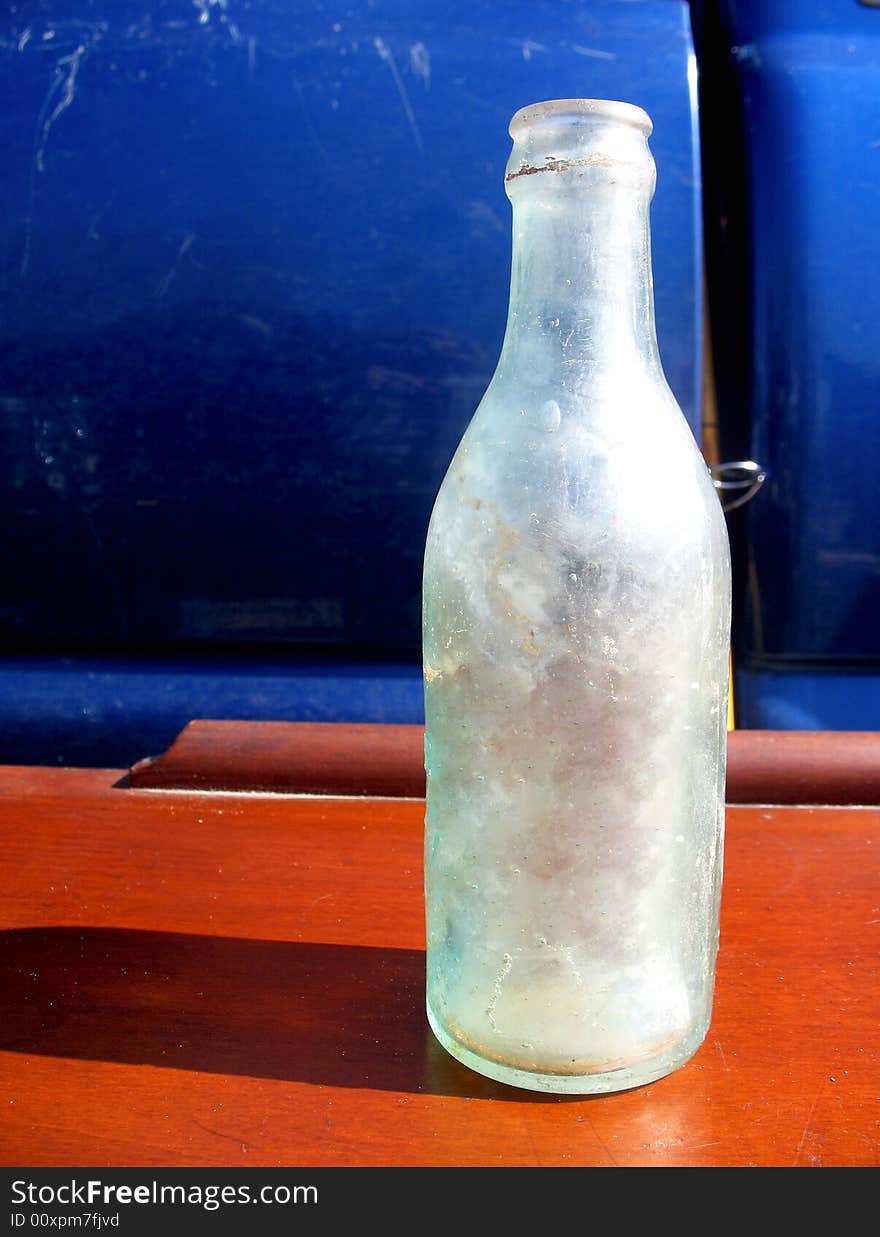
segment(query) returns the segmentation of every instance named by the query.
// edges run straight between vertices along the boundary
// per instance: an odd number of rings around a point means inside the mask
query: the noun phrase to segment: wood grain
[[[122,771],[0,769],[0,828],[4,858],[0,907],[0,1068],[3,1102],[0,1161],[15,1166],[421,1165],[580,1166],[876,1166],[880,1161],[878,972],[880,812],[874,809],[734,808],[729,810],[721,942],[714,1019],[707,1040],[691,1063],[666,1079],[629,1092],[587,1099],[538,1096],[490,1082],[458,1065],[434,1042],[423,1007],[422,802],[404,799],[333,799],[254,794],[140,791],[119,787]]]

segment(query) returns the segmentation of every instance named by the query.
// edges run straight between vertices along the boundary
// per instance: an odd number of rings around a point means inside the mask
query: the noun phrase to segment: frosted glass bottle
[[[511,119],[512,150],[504,183],[513,208],[513,256],[508,323],[497,369],[448,469],[431,516],[424,563],[423,606],[427,797],[425,840],[428,1020],[438,1040],[452,1055],[478,1072],[522,1088],[586,1094],[622,1089],[655,1080],[687,1062],[705,1037],[711,1017],[721,891],[730,613],[730,557],[725,520],[708,468],[662,371],[655,334],[648,217],[655,183],[648,114],[634,105],[600,100],[558,100],[525,107]]]

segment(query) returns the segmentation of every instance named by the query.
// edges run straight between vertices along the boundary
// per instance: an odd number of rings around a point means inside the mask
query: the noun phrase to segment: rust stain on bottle
[[[549,171],[561,172],[575,168],[594,166],[608,167],[612,166],[614,161],[606,155],[595,154],[585,158],[574,160],[549,158],[545,164],[539,167],[523,164],[518,171],[508,173],[504,179],[508,182],[523,176],[527,176]]]

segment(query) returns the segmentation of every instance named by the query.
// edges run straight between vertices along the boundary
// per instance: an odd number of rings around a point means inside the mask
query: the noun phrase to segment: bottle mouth
[[[526,185],[543,197],[558,190],[611,188],[619,184],[652,196],[656,180],[656,171],[648,140],[653,128],[650,115],[637,105],[611,100],[583,99],[561,99],[532,104],[517,111],[511,119],[509,129],[513,144],[505,171],[505,189],[509,197]]]
[[[609,122],[627,125],[639,130],[647,137],[653,132],[653,123],[647,112],[637,105],[621,101],[598,99],[579,99],[575,98],[544,101],[528,105],[518,110],[511,119],[509,129],[510,136],[515,139],[525,131],[545,122],[582,123],[591,117],[600,122]]]

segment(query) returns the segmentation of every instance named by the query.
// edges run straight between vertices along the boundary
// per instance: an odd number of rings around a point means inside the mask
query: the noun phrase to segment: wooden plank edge
[[[425,789],[423,746],[424,732],[422,725],[223,721],[206,719],[191,721],[165,753],[136,762],[128,772],[127,785],[134,789],[257,791],[283,793],[401,797],[424,797]],[[731,803],[880,805],[880,732],[760,731],[729,731],[726,800]]]

